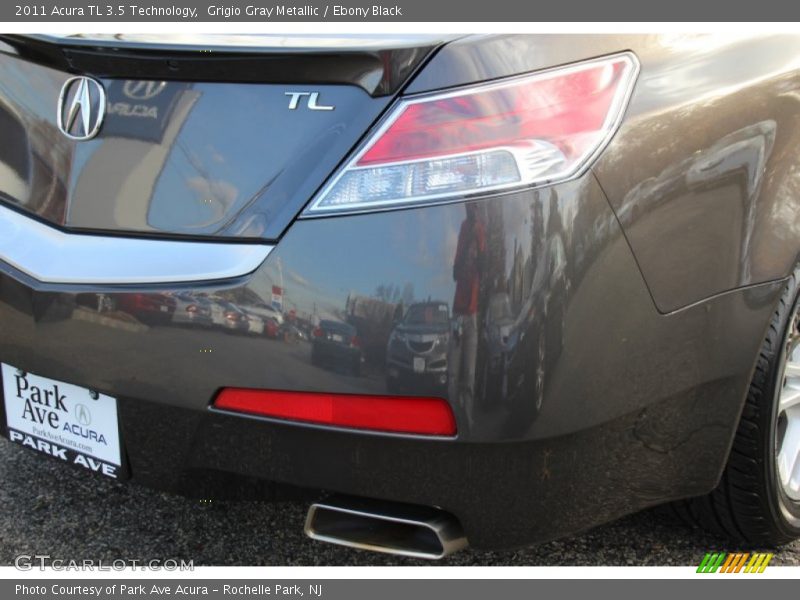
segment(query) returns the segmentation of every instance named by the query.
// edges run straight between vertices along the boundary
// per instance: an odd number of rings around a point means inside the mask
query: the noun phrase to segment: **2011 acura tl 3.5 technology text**
[[[97,475],[206,498],[307,498],[306,533],[314,539],[411,556],[439,558],[468,545],[481,549],[512,548],[570,534],[648,506],[670,503],[689,520],[746,543],[775,545],[800,537],[800,36],[561,35],[272,37],[256,36],[0,36],[0,362],[2,366],[2,432],[12,442]]]

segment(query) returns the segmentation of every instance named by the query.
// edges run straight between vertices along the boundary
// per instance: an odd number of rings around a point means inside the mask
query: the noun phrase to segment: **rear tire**
[[[800,435],[800,403],[791,414],[786,408],[786,388],[796,382],[787,380],[786,363],[791,356],[793,364],[800,354],[800,324],[799,311],[800,269],[792,276],[773,316],[760,352],[727,464],[718,487],[706,496],[673,503],[673,507],[680,516],[691,523],[746,544],[780,545],[800,538],[800,497],[794,487],[799,477],[787,481],[787,476],[781,476],[778,466],[779,454],[793,440],[786,433],[788,420],[796,418],[794,434]],[[795,454],[793,472],[798,474],[799,460]]]

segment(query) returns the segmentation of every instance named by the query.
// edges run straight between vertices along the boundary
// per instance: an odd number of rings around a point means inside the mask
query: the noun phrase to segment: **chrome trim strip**
[[[47,283],[76,284],[144,284],[194,282],[234,278],[248,274],[258,268],[267,257],[273,246],[262,244],[240,244],[135,238],[66,233],[0,205],[0,259],[39,281]]]

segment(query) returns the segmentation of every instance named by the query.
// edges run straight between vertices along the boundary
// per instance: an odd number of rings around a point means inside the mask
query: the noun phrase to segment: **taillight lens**
[[[219,393],[214,402],[214,408],[257,415],[280,419],[348,428],[423,435],[454,436],[457,430],[454,415],[447,401],[441,398],[376,396],[226,388]]]
[[[198,307],[196,305],[192,304],[188,306],[187,306],[185,310],[190,313],[195,313],[198,311]]]
[[[639,65],[630,52],[565,67],[445,93],[406,99],[401,102],[377,131],[322,191],[306,210],[306,214],[357,211],[447,200],[490,191],[553,183],[571,178],[581,173],[612,136],[624,111]]]

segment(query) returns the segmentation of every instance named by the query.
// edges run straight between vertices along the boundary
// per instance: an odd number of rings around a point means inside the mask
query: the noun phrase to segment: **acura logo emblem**
[[[104,119],[106,108],[106,94],[102,85],[98,81],[87,77],[79,76],[70,78],[64,83],[58,100],[57,124],[62,133],[73,140],[87,140],[92,138],[98,133]]]
[[[155,81],[127,80],[123,87],[123,93],[128,97],[135,100],[148,100],[156,96],[163,91],[167,84],[167,81]]]
[[[77,404],[74,410],[74,414],[76,419],[79,424],[85,427],[89,426],[91,423],[91,414],[89,410],[85,405],[81,404]]]

